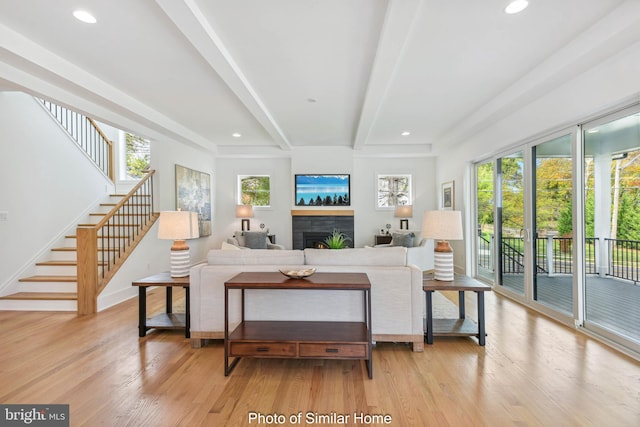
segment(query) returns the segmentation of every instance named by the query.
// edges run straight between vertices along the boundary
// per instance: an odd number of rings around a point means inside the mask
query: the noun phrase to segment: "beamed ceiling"
[[[19,89],[48,98],[111,124],[151,138],[163,136],[207,149],[219,155],[282,154],[306,146],[349,147],[366,155],[438,155],[521,106],[554,89],[584,71],[640,41],[640,2],[612,0],[530,0],[530,6],[517,16],[503,13],[507,0],[57,0],[0,0],[0,89]],[[98,19],[96,24],[79,23],[71,14],[76,8],[89,11]]]

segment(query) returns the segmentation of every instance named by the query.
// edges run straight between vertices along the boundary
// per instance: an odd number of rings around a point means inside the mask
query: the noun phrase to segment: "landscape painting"
[[[296,206],[350,206],[350,174],[318,175],[301,175],[295,175],[295,202]]]

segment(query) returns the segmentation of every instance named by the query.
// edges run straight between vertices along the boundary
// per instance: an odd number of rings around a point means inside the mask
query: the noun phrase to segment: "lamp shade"
[[[199,238],[198,215],[196,212],[186,211],[162,211],[160,213],[158,233],[158,239],[181,240]]]
[[[437,240],[463,240],[463,234],[461,211],[439,210],[437,211],[425,211],[423,219],[422,236],[425,238]]]
[[[237,205],[236,210],[236,217],[239,218],[253,218],[253,206],[251,205]]]
[[[394,215],[395,217],[404,218],[411,218],[413,215],[413,209],[412,205],[400,205],[395,208],[395,212]]]

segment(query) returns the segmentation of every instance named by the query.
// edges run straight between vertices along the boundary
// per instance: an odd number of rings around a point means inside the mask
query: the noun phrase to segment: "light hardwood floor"
[[[433,346],[425,345],[424,353],[413,353],[406,344],[378,344],[374,350],[374,380],[369,380],[362,361],[343,361],[242,359],[229,378],[223,375],[223,343],[215,341],[200,349],[192,349],[182,334],[172,331],[153,332],[140,340],[137,333],[137,298],[95,315],[80,317],[66,313],[0,312],[0,403],[69,403],[72,426],[232,426],[269,425],[249,420],[250,413],[296,415],[302,411],[302,425],[365,425],[354,420],[354,414],[391,415],[391,423],[371,425],[424,426],[640,426],[640,363],[492,292],[486,295],[487,345],[481,348],[473,338],[435,338]],[[162,290],[154,290],[148,302],[150,310],[160,310],[165,296]],[[347,424],[329,423],[330,418],[315,417],[315,414],[349,416]],[[472,298],[468,299],[468,310],[474,306]],[[174,292],[178,304],[182,292]]]

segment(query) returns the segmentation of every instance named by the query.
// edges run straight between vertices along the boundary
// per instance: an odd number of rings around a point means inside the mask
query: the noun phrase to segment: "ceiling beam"
[[[370,133],[377,119],[378,113],[386,97],[389,88],[393,82],[396,70],[402,59],[418,18],[422,4],[422,0],[390,0],[385,17],[378,46],[358,124],[353,141],[353,148],[357,150],[363,149]]]
[[[22,88],[29,93],[43,97],[107,123],[118,123],[120,127],[130,125],[130,132],[141,133],[151,130],[179,141],[189,143],[214,152],[215,148],[209,140],[185,127],[83,69],[37,44],[12,29],[0,24],[0,39],[3,43],[0,53],[0,68],[3,79]],[[146,130],[139,130],[142,125]]]
[[[233,92],[279,146],[284,150],[291,150],[292,146],[283,131],[268,110],[214,29],[194,0],[155,0],[168,17],[184,35],[204,59]]]

